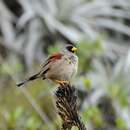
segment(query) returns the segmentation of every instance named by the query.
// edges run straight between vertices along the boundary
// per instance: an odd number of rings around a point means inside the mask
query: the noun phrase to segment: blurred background
[[[50,53],[58,50],[67,44],[73,44],[78,47],[79,65],[78,74],[73,82],[78,92],[79,97],[78,106],[81,117],[85,124],[88,130],[130,130],[130,0],[1,0],[0,3],[0,130],[60,130],[61,120],[56,112],[54,93],[56,89],[55,85],[48,81],[37,80],[29,83],[23,88],[17,88],[16,83],[24,79],[38,71],[40,65]]]

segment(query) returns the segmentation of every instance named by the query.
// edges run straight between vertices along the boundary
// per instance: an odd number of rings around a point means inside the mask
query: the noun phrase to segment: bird
[[[74,45],[66,45],[61,51],[57,52],[54,53],[49,56],[48,57],[41,66],[40,71],[21,82],[17,84],[18,87],[23,86],[27,83],[27,82],[32,81],[39,78],[44,79],[42,80],[48,79],[54,82],[63,86],[66,84],[70,83],[71,79],[76,75],[78,67],[78,56],[76,55],[77,49]]]

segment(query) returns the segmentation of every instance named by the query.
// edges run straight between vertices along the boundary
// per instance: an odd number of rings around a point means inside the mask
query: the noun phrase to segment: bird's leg
[[[69,81],[63,80],[56,80],[54,81],[62,86],[66,85],[64,84],[69,84]]]
[[[65,57],[65,61],[66,59],[69,63],[70,64],[71,64],[71,60],[66,56]]]

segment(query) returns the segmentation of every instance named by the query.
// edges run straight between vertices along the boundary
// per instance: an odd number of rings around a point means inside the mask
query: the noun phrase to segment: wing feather
[[[40,74],[44,74],[42,73],[46,74],[43,72],[48,72],[45,70],[49,70],[50,68],[50,63],[53,62],[58,61],[56,60],[62,59],[60,58],[64,55],[60,53],[55,53],[51,55],[50,55],[41,66],[41,69]]]

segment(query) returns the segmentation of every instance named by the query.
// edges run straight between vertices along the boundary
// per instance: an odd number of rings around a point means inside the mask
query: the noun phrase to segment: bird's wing
[[[57,60],[62,59],[60,58],[64,55],[60,53],[55,53],[51,55],[46,59],[46,61],[40,66],[43,68],[49,64],[49,63],[54,62]]]
[[[40,72],[41,74],[45,72],[44,71],[48,72],[45,70],[49,70],[50,68],[50,63],[52,63],[53,61],[53,63],[58,60],[62,58],[61,57],[64,55],[60,53],[55,53],[51,55],[50,55],[41,66],[41,71]]]

